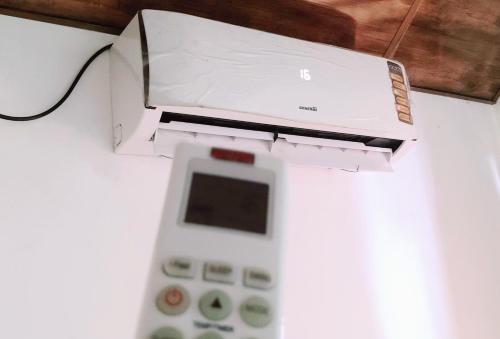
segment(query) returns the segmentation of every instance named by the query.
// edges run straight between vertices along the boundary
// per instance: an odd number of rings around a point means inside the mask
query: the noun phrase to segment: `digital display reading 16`
[[[269,197],[269,184],[263,183],[207,174],[197,173],[193,173],[184,222],[190,223],[230,229],[262,234],[266,234],[267,228],[268,203]]]

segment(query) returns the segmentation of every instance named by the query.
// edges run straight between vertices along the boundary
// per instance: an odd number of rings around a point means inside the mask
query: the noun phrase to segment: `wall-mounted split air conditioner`
[[[136,16],[113,45],[111,52],[111,77],[115,148],[116,153],[172,156],[176,143],[184,141],[273,153],[295,163],[354,170],[391,170],[391,160],[403,154],[416,139],[409,101],[409,86],[403,66],[395,61],[321,44],[304,41],[178,13],[146,10]]]

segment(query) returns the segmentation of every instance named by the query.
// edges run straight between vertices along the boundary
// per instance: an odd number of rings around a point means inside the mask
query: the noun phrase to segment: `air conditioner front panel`
[[[113,45],[111,52],[111,77],[113,112],[113,127],[115,135],[115,152],[123,154],[153,154],[171,157],[177,143],[183,141],[262,152],[270,152],[293,163],[351,170],[390,170],[392,159],[401,156],[417,138],[410,114],[401,116],[396,112],[396,101],[402,99],[395,88],[409,88],[403,66],[386,59],[326,45],[299,40],[178,13],[145,10],[138,13]],[[409,110],[407,96],[402,103]]]
[[[380,133],[408,133],[413,127],[399,121],[396,113],[386,59],[320,44],[295,39],[178,13],[146,10],[142,12],[144,29],[147,37],[147,56],[149,71],[147,106],[177,106],[209,108],[219,110],[235,111],[296,121],[352,128]]]

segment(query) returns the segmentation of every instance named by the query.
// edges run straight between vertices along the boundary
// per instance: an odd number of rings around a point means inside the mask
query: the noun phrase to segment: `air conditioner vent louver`
[[[229,119],[225,119],[169,112],[162,112],[160,123],[179,122],[222,127],[256,131],[274,133],[276,139],[278,135],[283,134],[299,136],[333,140],[356,142],[362,143],[366,146],[388,148],[394,152],[399,148],[403,141],[394,139],[375,137],[364,135],[358,135],[298,128],[283,126],[233,120]]]

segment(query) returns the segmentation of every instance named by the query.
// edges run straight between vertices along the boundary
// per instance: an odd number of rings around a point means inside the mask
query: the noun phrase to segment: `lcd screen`
[[[195,172],[193,175],[187,203],[186,212],[184,222],[190,223],[230,229],[262,234],[266,234],[267,229],[269,190],[269,185],[266,183],[257,182]]]

